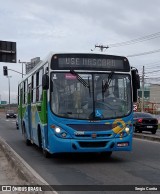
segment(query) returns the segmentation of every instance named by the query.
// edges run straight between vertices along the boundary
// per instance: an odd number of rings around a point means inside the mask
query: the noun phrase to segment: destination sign
[[[60,55],[54,55],[52,61],[52,65],[51,65],[53,69],[76,69],[74,70],[79,69],[84,70],[82,69],[95,70],[99,70],[124,71],[128,71],[130,70],[128,61],[126,58],[122,57],[118,57],[107,55],[98,55],[92,54],[75,54],[77,55],[67,54],[62,54],[64,55],[58,54]]]

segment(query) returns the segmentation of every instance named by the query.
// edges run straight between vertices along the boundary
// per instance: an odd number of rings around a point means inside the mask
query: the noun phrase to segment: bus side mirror
[[[43,90],[48,90],[49,88],[49,76],[46,74],[44,74],[42,78],[42,86]]]
[[[132,80],[133,94],[133,102],[137,102],[137,96],[138,98],[137,91],[139,88],[140,90],[140,78],[138,72],[138,70],[136,69],[132,69],[131,74],[132,72]]]

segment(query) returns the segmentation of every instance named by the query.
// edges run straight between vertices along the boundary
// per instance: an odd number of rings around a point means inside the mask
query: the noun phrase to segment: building
[[[160,113],[160,84],[145,84],[144,89],[144,111],[154,113]],[[140,90],[138,92],[138,98],[139,96],[138,105],[138,111],[142,110],[141,109],[142,97],[142,88],[140,88]]]

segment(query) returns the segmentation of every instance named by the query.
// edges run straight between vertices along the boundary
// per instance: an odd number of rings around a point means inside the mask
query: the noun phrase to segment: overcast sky
[[[26,61],[30,61],[31,58],[38,57],[44,58],[50,51],[59,52],[91,52],[91,49],[94,49],[95,44],[102,44],[106,46],[115,43],[119,43],[160,32],[160,0],[76,0],[10,0],[1,1],[0,8],[0,40],[7,41],[12,41],[17,43],[17,60]],[[129,55],[151,51],[160,49],[160,37],[152,40],[126,46],[109,48],[102,53],[109,54],[127,56]],[[157,53],[128,58],[132,66],[138,67],[140,74],[142,71],[142,66],[145,65],[146,71],[150,72],[156,69],[160,69],[158,62],[155,66],[154,62],[160,61],[160,52]],[[0,63],[0,94],[1,100],[8,100],[8,79],[3,76],[3,66],[6,65],[11,69],[18,71],[22,69],[21,64]],[[21,78],[19,74],[9,71],[9,74],[11,82],[11,102],[15,102],[17,97],[17,85]],[[158,74],[150,73],[146,74],[146,76],[158,76]],[[92,51],[95,52],[99,52],[99,49]]]

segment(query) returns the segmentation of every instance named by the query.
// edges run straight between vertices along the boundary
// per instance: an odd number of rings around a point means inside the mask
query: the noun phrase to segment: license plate
[[[147,128],[153,128],[153,126],[147,126]]]

